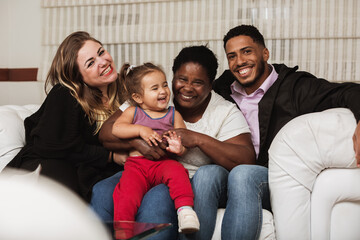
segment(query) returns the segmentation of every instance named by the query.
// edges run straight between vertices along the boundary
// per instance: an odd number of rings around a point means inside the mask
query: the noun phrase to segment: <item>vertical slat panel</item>
[[[223,47],[222,38],[227,31],[238,24],[255,24],[263,34],[270,52],[270,62],[283,62],[289,66],[298,65],[301,70],[309,71],[315,75],[333,81],[360,81],[360,23],[359,0],[272,0],[260,1],[249,0],[245,1],[231,0],[218,1],[214,0],[134,0],[130,1],[122,0],[42,0],[42,6],[44,10],[43,20],[44,24],[42,39],[44,45],[42,54],[41,79],[44,79],[49,66],[48,62],[52,60],[54,50],[69,33],[79,30],[87,31],[100,40],[106,45],[120,67],[124,60],[139,63],[152,60],[162,65],[167,72],[167,76],[171,76],[171,65],[173,59],[182,47],[190,45],[208,43],[210,48],[215,52],[219,59],[219,74],[228,67]]]
[[[206,3],[205,1],[207,0],[201,0],[200,2],[200,6],[198,14],[200,15],[200,21],[199,21],[202,26],[206,21]],[[206,34],[205,31],[206,33],[206,28],[204,27],[202,27],[198,30],[200,30],[200,34],[199,39],[205,39]]]

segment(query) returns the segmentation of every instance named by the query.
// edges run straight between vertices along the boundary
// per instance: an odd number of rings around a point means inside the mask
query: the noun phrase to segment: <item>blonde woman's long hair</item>
[[[102,99],[102,92],[97,88],[89,86],[84,82],[77,63],[78,53],[86,41],[90,40],[98,43],[102,46],[101,42],[90,36],[90,33],[79,31],[71,34],[61,43],[56,53],[47,76],[45,84],[45,92],[48,93],[49,85],[53,86],[59,83],[63,86],[69,89],[72,95],[80,105],[89,119],[90,124],[96,123],[96,128],[94,132],[94,135],[98,133],[104,121],[116,111],[124,100],[122,96],[122,87],[117,80],[110,84],[108,88],[108,94],[109,98],[108,102],[108,106],[104,106]]]

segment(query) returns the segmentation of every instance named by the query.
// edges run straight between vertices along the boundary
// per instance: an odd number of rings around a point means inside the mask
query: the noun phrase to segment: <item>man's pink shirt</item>
[[[272,71],[268,77],[258,89],[252,93],[248,95],[245,91],[243,87],[236,81],[231,85],[231,89],[232,93],[231,96],[235,101],[241,111],[244,115],[250,128],[252,141],[256,152],[256,157],[258,156],[259,152],[260,133],[259,132],[258,107],[259,102],[267,91],[273,84],[278,78],[278,73],[273,69],[275,68],[271,64]]]

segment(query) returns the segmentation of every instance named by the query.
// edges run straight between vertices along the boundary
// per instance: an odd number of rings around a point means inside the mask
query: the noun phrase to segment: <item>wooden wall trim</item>
[[[38,68],[0,68],[0,81],[35,81],[37,80],[37,76]]]

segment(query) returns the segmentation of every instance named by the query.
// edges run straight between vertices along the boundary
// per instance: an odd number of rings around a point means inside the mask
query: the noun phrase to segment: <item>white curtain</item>
[[[337,82],[354,81],[360,82],[360,2],[356,0],[250,0],[246,1],[232,0],[138,0],[43,0],[42,4],[44,16],[43,37],[43,62],[41,68],[41,79],[44,80],[57,47],[66,36],[72,32],[80,30],[87,31],[103,43],[105,47],[112,55],[119,69],[124,62],[137,65],[149,61],[162,65],[167,74],[168,80],[172,78],[171,67],[174,58],[183,46],[206,44],[214,51],[218,58],[219,64],[218,77],[227,67],[227,61],[224,52],[222,38],[230,28],[240,24],[253,24],[263,33],[267,46],[270,51],[270,63],[284,63],[290,66],[298,65],[301,70],[308,71],[318,77]]]

